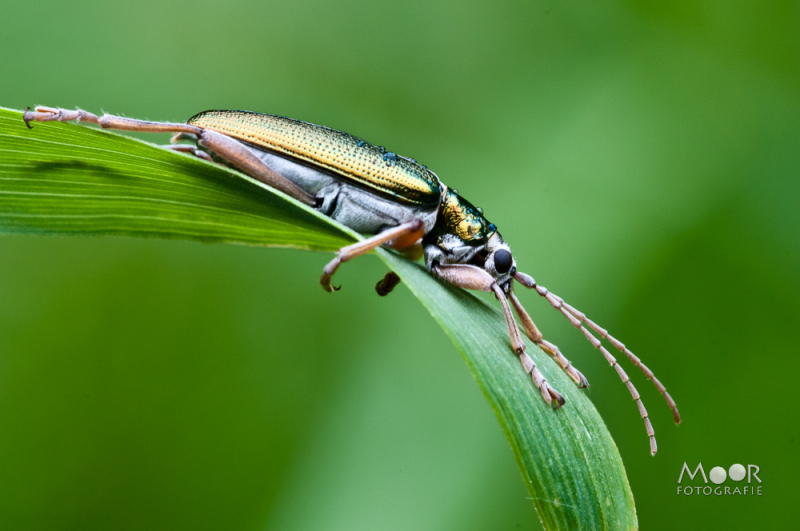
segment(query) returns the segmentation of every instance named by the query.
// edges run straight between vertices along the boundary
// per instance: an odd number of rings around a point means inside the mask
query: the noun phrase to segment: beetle
[[[402,156],[338,130],[285,117],[247,111],[212,110],[199,113],[184,123],[144,121],[106,114],[100,117],[86,111],[37,106],[32,112],[28,107],[23,116],[25,122],[73,121],[97,124],[101,127],[129,131],[174,133],[169,149],[232,166],[358,232],[373,236],[338,250],[336,257],[325,266],[319,282],[327,292],[337,291],[330,281],[340,264],[385,245],[416,259],[423,255],[429,273],[460,288],[492,292],[500,302],[508,330],[511,346],[546,403],[558,409],[566,402],[560,393],[551,387],[527,352],[511,308],[515,311],[526,334],[538,347],[551,356],[579,387],[588,387],[588,380],[563,355],[557,346],[545,340],[513,291],[514,281],[538,293],[580,330],[614,368],[636,402],[648,435],[653,456],[657,449],[652,423],[638,393],[627,374],[594,334],[606,340],[634,363],[663,395],[677,423],[681,423],[676,404],[659,380],[627,347],[572,306],[518,270],[509,246],[483,212],[442,182],[436,174],[413,159]],[[391,272],[375,287],[380,295],[388,294],[400,280]],[[195,146],[175,143],[181,140],[192,140]]]

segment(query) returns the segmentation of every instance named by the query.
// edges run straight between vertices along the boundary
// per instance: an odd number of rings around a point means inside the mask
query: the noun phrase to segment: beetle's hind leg
[[[544,340],[541,333],[514,293],[510,290],[509,295],[510,301],[516,312],[528,337],[541,349],[556,360],[559,365],[579,387],[584,388],[589,386],[588,381],[583,374],[574,367],[569,360],[565,358],[556,345]]]
[[[130,131],[158,133],[176,133],[180,135],[191,135],[197,139],[197,145],[214,153],[224,160],[253,178],[283,192],[308,206],[315,206],[317,202],[315,197],[305,191],[270,168],[262,161],[246,146],[233,138],[218,132],[184,123],[158,122],[139,120],[106,114],[100,117],[83,110],[69,110],[41,106],[37,106],[33,111],[27,108],[22,117],[29,128],[32,121],[44,122],[51,121],[76,121],[96,124],[103,128]]]
[[[39,122],[56,121],[64,122],[71,121],[76,121],[80,123],[92,123],[104,128],[119,130],[160,133],[186,133],[201,137],[203,132],[201,128],[183,123],[159,122],[132,119],[113,115],[105,114],[101,117],[84,110],[70,110],[41,106],[36,106],[34,110],[26,109],[23,115],[24,122],[30,127],[30,122],[35,121]]]
[[[337,256],[326,265],[319,282],[325,290],[329,292],[337,291],[341,288],[331,286],[331,278],[342,263],[367,253],[383,245],[388,244],[401,248],[411,246],[423,236],[425,227],[423,222],[418,218],[389,229],[369,238],[338,250]]]

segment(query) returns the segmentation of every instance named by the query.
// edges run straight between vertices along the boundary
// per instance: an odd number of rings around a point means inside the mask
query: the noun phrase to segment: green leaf
[[[239,173],[130,138],[82,126],[58,123],[33,124],[32,131],[25,127],[20,111],[0,110],[0,233],[107,234],[171,238],[332,251],[361,237],[303,205]],[[546,529],[635,529],[637,525],[634,503],[620,455],[605,425],[590,401],[547,355],[528,343],[529,352],[544,375],[566,399],[566,405],[554,411],[544,403],[512,352],[501,311],[471,294],[436,280],[421,267],[381,248],[377,253],[403,280],[455,343],[495,411],[513,451],[538,514]]]

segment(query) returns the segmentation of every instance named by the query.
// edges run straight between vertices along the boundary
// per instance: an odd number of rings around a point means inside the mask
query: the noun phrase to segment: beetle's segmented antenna
[[[614,367],[623,382],[636,402],[650,440],[651,454],[655,455],[657,448],[654,432],[646,410],[637,391],[624,370],[620,366],[615,358],[590,331],[583,326],[584,323],[603,338],[607,339],[613,346],[623,353],[653,382],[655,386],[664,397],[673,414],[676,423],[680,424],[680,416],[674,401],[661,383],[649,368],[642,364],[639,358],[605,330],[590,320],[581,312],[566,303],[559,297],[542,286],[537,285],[533,278],[521,272],[516,272],[515,279],[528,288],[535,289],[537,293],[545,298],[553,307],[561,312],[575,327],[580,329],[585,336],[603,355],[610,365]]]
[[[612,336],[604,329],[589,319],[584,314],[567,303],[561,298],[554,294],[549,293],[558,304],[582,323],[586,324],[602,338],[606,339],[617,349],[624,354],[634,365],[638,367],[653,384],[664,397],[673,414],[676,424],[680,424],[681,418],[675,402],[669,394],[663,384],[657,379],[652,371],[633,353],[621,342]]]

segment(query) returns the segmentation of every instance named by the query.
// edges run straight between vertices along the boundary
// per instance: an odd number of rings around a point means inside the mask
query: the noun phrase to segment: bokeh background
[[[46,104],[177,122],[208,108],[238,108],[281,114],[342,129],[425,163],[485,211],[511,244],[520,267],[631,345],[668,387],[681,408],[685,423],[676,429],[659,394],[631,369],[655,425],[661,451],[650,458],[642,424],[625,388],[600,356],[560,315],[531,293],[522,298],[543,331],[590,378],[592,397],[621,449],[643,529],[771,529],[789,522],[798,473],[798,330],[800,326],[800,14],[797,2],[648,1],[382,2],[345,1],[27,2],[5,0],[2,5],[0,106]],[[329,254],[137,239],[3,236],[0,250],[0,529],[539,529],[538,521],[499,425],[453,345],[405,288],[382,300],[372,290],[386,268],[374,257],[355,260],[338,273],[343,290],[331,297],[316,282]],[[683,461],[704,467],[757,464],[762,482],[762,497],[676,496],[677,478]]]

